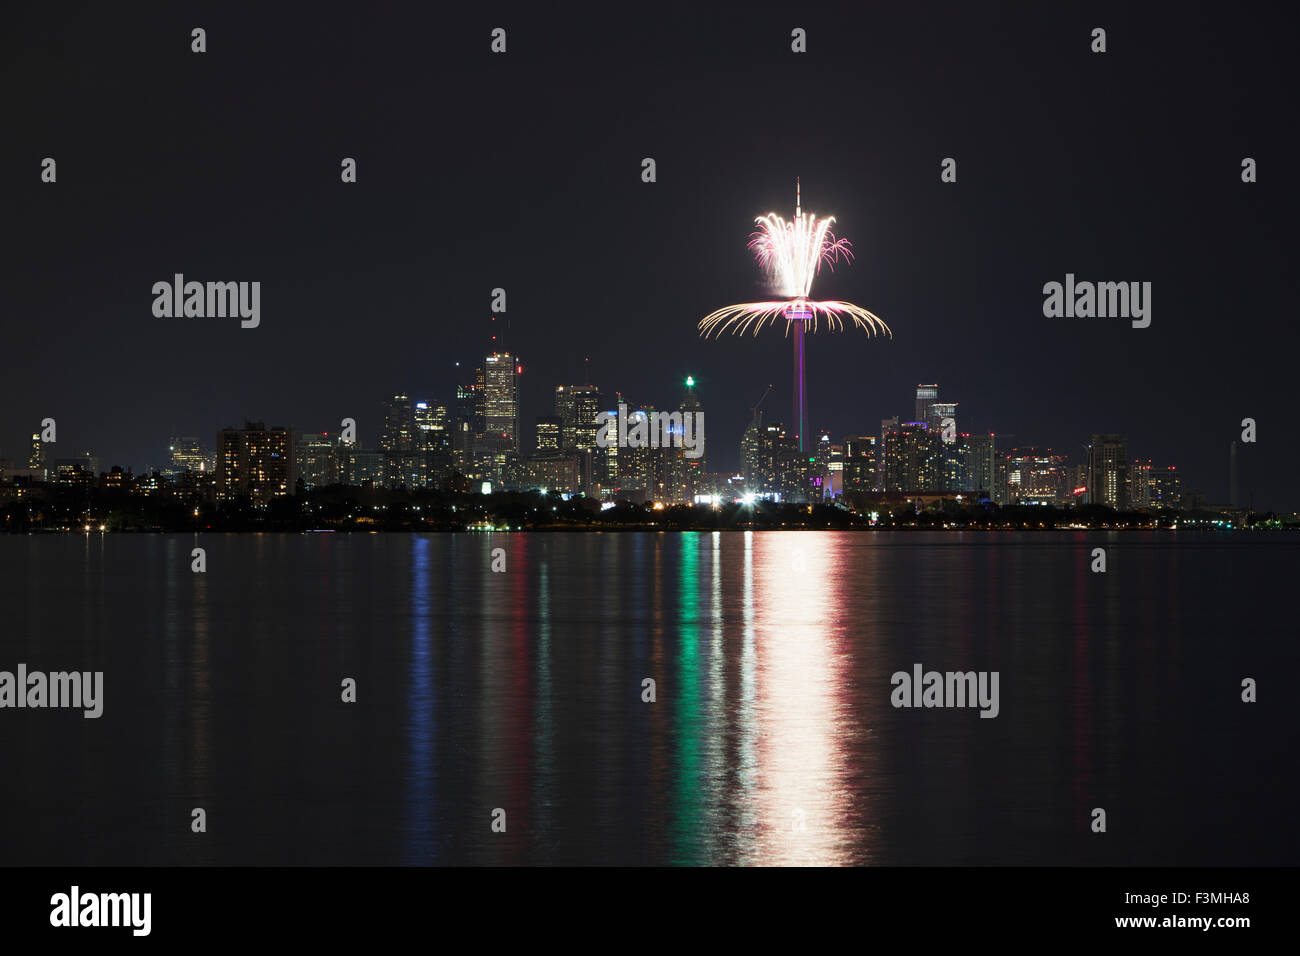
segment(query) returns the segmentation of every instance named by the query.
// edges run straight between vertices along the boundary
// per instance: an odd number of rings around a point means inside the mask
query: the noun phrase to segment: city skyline
[[[1024,443],[1082,446],[1092,433],[1121,431],[1145,459],[1178,461],[1214,498],[1226,495],[1225,451],[1247,416],[1259,421],[1260,443],[1238,448],[1239,483],[1263,506],[1296,508],[1300,447],[1285,440],[1272,410],[1287,407],[1289,348],[1271,346],[1291,300],[1284,205],[1275,201],[1284,153],[1278,58],[1259,53],[1281,33],[1132,9],[1114,15],[1111,51],[1100,57],[1049,13],[953,10],[935,22],[918,11],[844,11],[830,23],[808,14],[809,54],[789,52],[790,12],[761,9],[742,21],[700,9],[619,38],[585,22],[558,39],[542,11],[516,13],[509,55],[481,62],[486,43],[455,42],[431,59],[424,36],[478,37],[487,27],[465,11],[418,15],[400,36],[374,20],[321,12],[319,44],[301,51],[300,23],[287,12],[214,11],[204,57],[172,39],[192,26],[175,15],[146,19],[106,50],[107,14],[91,11],[66,24],[43,10],[21,10],[9,37],[23,40],[21,64],[43,82],[42,105],[5,90],[15,149],[0,158],[12,229],[0,302],[11,322],[0,438],[5,458],[22,460],[30,431],[47,416],[58,420],[61,439],[138,467],[161,460],[169,430],[208,432],[248,417],[321,427],[351,416],[367,431],[375,400],[397,384],[441,403],[484,350],[494,289],[508,293],[500,345],[526,358],[519,386],[526,430],[557,383],[593,379],[641,397],[694,373],[715,436],[739,435],[768,382],[788,393],[789,344],[774,337],[698,341],[698,316],[763,287],[741,242],[757,210],[787,208],[796,176],[827,200],[858,255],[853,267],[818,277],[820,296],[865,303],[888,320],[894,338],[809,337],[809,426],[844,436],[908,408],[900,398],[919,381],[939,381],[967,398],[969,428],[1013,430]],[[1043,285],[1068,275],[1152,283],[1157,306],[1151,325],[1043,315]],[[152,286],[179,273],[196,280],[260,281],[260,321],[154,316]],[[490,112],[450,99],[432,124],[415,123],[432,93],[470,69]],[[800,117],[798,149],[740,149],[782,116]],[[1223,53],[1192,71],[1156,69],[1160,59],[1211,47]],[[1101,110],[1113,135],[1079,138],[1077,118]],[[205,116],[157,137],[157,116]],[[362,78],[325,69],[339,58],[366,63]],[[954,83],[934,62],[980,75],[980,84]],[[98,85],[60,67],[65,56],[104,78]],[[304,69],[287,75],[279,66],[286,49],[301,52]],[[40,157],[58,159],[58,182],[41,182]],[[155,84],[160,51],[171,50],[167,87]],[[1259,160],[1258,182],[1241,181],[1242,157]],[[1197,230],[1183,229],[1188,194],[1196,195]],[[339,181],[343,157],[357,160],[356,183]],[[635,116],[635,122],[591,125],[583,116]],[[866,61],[854,52],[864,36],[882,41]],[[213,63],[230,55],[244,65],[231,76]],[[644,158],[656,159],[656,181],[641,180]],[[728,440],[716,465],[739,465]],[[544,91],[527,82],[540,69],[551,79]],[[955,182],[943,181],[944,159],[956,160]]]
[[[451,489],[460,480],[501,489],[547,488],[612,501],[627,497],[629,489],[646,500],[690,501],[694,494],[726,500],[743,495],[813,501],[834,499],[850,493],[982,495],[995,504],[1104,505],[1116,509],[1224,507],[1254,509],[1253,490],[1238,494],[1236,441],[1230,443],[1224,494],[1208,491],[1171,462],[1131,455],[1125,434],[1093,432],[1078,455],[1068,445],[1027,443],[1004,429],[978,433],[958,426],[958,402],[942,401],[940,383],[917,384],[913,421],[897,415],[882,420],[879,438],[862,430],[838,436],[821,429],[810,437],[809,458],[782,465],[770,456],[793,435],[785,416],[761,411],[769,386],[737,441],[713,441],[713,462],[720,444],[738,451],[738,467],[704,472],[703,453],[692,465],[693,478],[658,476],[638,459],[631,467],[597,446],[598,420],[607,405],[626,402],[621,390],[603,391],[594,383],[555,386],[553,412],[535,416],[532,440],[524,442],[517,424],[524,419],[517,398],[518,356],[491,352],[473,372],[478,385],[457,386],[459,402],[437,404],[397,391],[381,403],[383,426],[368,434],[352,419],[319,431],[250,419],[218,429],[211,455],[201,437],[174,434],[169,440],[170,461],[139,472],[139,476],[211,472],[218,502],[258,489],[256,500],[296,492],[296,478],[307,488],[340,485]],[[110,470],[135,471],[87,448],[65,455],[33,433],[29,459],[22,464],[0,458],[0,479],[37,478],[37,468],[52,482],[71,468],[102,476]],[[258,462],[253,477],[231,475],[232,462],[251,442],[280,462]],[[700,411],[695,376],[688,376],[678,404],[635,403],[631,409]],[[766,454],[765,477],[756,477],[761,455]]]

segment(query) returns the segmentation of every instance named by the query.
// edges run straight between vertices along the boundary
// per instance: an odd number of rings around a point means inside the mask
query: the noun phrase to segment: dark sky
[[[778,331],[703,343],[695,325],[710,310],[765,294],[745,244],[755,214],[791,211],[794,177],[802,177],[805,208],[833,215],[856,249],[854,264],[818,278],[814,292],[869,307],[893,327],[893,340],[851,333],[815,335],[808,344],[810,421],[835,433],[878,432],[882,416],[911,414],[916,383],[938,381],[963,430],[991,430],[1078,456],[1093,431],[1126,434],[1131,455],[1177,465],[1212,502],[1227,499],[1227,449],[1247,415],[1259,421],[1259,444],[1240,449],[1241,488],[1260,506],[1296,508],[1300,447],[1289,425],[1296,346],[1293,34],[1265,7],[1187,4],[1144,13],[1124,4],[749,5],[713,11],[656,3],[575,7],[546,4],[449,12],[440,4],[372,10],[365,3],[287,14],[264,5],[25,5],[6,14],[0,89],[4,226],[0,454],[18,460],[42,417],[58,420],[60,455],[89,446],[106,466],[161,464],[170,432],[203,436],[246,417],[318,431],[354,416],[364,444],[376,445],[383,397],[395,390],[443,402],[486,350],[491,289],[508,290],[509,345],[524,358],[523,420],[549,411],[554,384],[579,380],[586,355],[596,384],[660,406],[676,401],[684,375],[694,374],[707,416],[710,468],[734,468],[747,409],[771,382],[768,416],[790,417],[790,343]],[[192,279],[262,281],[262,327],[244,331],[234,319],[155,319],[151,286],[178,271]],[[1153,282],[1152,326],[1138,331],[1121,319],[1044,319],[1042,285],[1070,272],[1084,280]],[[342,157],[358,159],[358,184],[339,182]],[[1107,28],[1108,53],[1088,52],[1092,27]],[[809,53],[790,53],[790,29],[807,29]],[[1258,159],[1259,183],[1240,182],[1242,157]],[[958,183],[940,183],[940,159],[957,158]],[[58,183],[39,182],[42,157],[58,160]],[[508,53],[491,55],[489,32],[508,30]],[[208,53],[190,53],[192,27],[207,29]],[[657,160],[658,182],[641,183],[640,160]]]

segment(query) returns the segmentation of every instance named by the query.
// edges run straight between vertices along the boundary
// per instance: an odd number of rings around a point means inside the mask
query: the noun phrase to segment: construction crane
[[[752,418],[753,420],[757,420],[761,406],[773,387],[770,383],[766,390],[755,405],[751,408]]]

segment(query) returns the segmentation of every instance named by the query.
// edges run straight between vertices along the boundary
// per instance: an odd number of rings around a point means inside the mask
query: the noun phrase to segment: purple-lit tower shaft
[[[798,449],[802,455],[805,450],[805,437],[807,433],[807,409],[805,363],[805,340],[806,324],[812,317],[812,313],[804,307],[803,303],[797,300],[783,314],[792,327],[794,359],[793,378],[794,410],[794,426],[797,431]],[[801,217],[801,201],[800,180],[796,177],[796,198],[795,221]]]
[[[801,453],[805,451],[805,436],[807,432],[807,412],[805,362],[805,329],[806,321],[795,307],[786,311],[786,318],[792,325],[794,352],[793,384],[794,388],[794,424],[798,434],[798,448]]]

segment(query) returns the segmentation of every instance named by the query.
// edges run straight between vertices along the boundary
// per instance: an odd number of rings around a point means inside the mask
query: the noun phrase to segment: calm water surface
[[[1300,659],[1292,609],[1300,541],[1283,535],[710,532],[674,534],[0,536],[0,669],[104,671],[104,716],[88,721],[77,711],[0,710],[0,864],[1217,864],[1299,864],[1296,677]],[[927,669],[999,671],[1000,716],[982,720],[975,709],[893,709],[889,675],[919,662]],[[1109,547],[1107,574],[1088,571],[1094,546]],[[1260,703],[1240,702],[1242,677],[1258,679]],[[190,548],[207,548],[207,574],[190,572]],[[1089,832],[1091,808],[1107,809],[1108,833]],[[207,810],[208,833],[190,833],[191,808]],[[342,703],[340,682],[357,680],[358,702]],[[489,572],[494,547],[506,549],[507,571]],[[506,810],[506,833],[491,832],[493,809]],[[642,702],[642,679],[656,680],[657,701]]]

